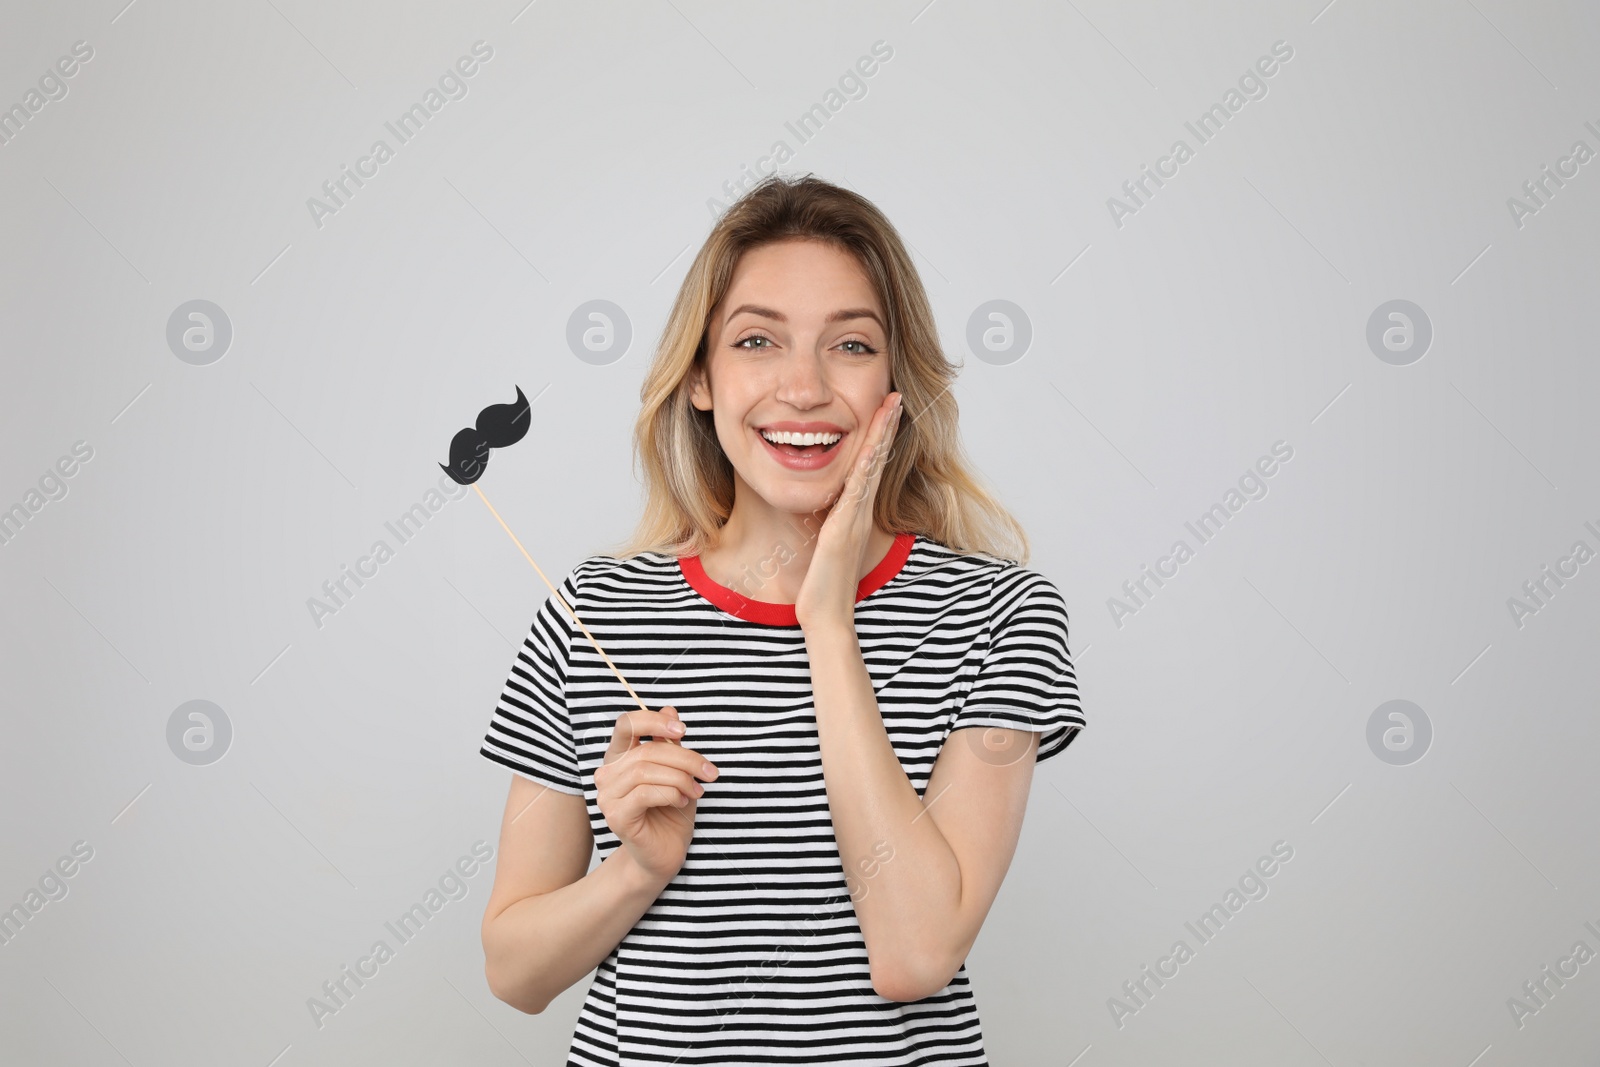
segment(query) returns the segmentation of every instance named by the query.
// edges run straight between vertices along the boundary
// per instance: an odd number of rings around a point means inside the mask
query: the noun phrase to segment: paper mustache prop
[[[517,386],[517,400],[512,403],[490,405],[481,411],[474,425],[457,432],[451,441],[449,465],[439,464],[456,483],[472,486],[513,542],[642,710],[650,710],[627,681],[556,587],[551,582],[487,499],[477,482],[485,470],[491,448],[504,448],[521,440],[526,434],[531,422],[530,403]]]
[[[460,430],[451,440],[449,465],[439,464],[456,483],[466,485],[475,483],[485,470],[491,448],[503,448],[516,443],[525,436],[530,424],[530,404],[517,386],[517,400],[513,403],[490,405],[481,411],[474,426]]]

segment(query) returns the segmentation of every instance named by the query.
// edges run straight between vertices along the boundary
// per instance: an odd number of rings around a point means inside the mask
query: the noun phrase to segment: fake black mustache
[[[495,404],[484,408],[477,417],[475,426],[462,429],[451,440],[449,464],[439,465],[457,484],[467,485],[477,481],[485,469],[491,448],[504,448],[521,440],[530,426],[530,406],[519,386],[515,403]]]

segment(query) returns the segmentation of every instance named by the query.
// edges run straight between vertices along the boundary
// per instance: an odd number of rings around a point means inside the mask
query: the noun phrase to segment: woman
[[[1027,535],[967,472],[957,439],[952,367],[943,356],[925,293],[895,229],[868,200],[822,180],[769,177],[724,213],[687,274],[645,383],[634,445],[646,468],[646,509],[634,538],[614,555],[589,556],[563,580],[562,595],[651,711],[641,710],[553,596],[539,610],[503,689],[480,753],[514,771],[483,929],[487,981],[497,997],[532,1014],[597,967],[576,1024],[569,1065],[809,1063],[985,1065],[981,1027],[964,965],[1016,848],[1035,761],[1060,753],[1084,725],[1068,653],[1066,605],[1052,582],[1026,568]]]

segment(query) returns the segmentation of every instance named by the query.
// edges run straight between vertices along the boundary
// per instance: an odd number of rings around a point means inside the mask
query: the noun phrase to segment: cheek
[[[745,457],[754,456],[764,446],[755,433],[747,425],[745,414],[729,408],[720,407],[715,410],[715,430],[718,441],[725,455],[742,463],[746,462]]]
[[[872,429],[873,420],[877,417],[877,407],[881,402],[881,398],[877,403],[856,407],[851,410],[856,424],[851,435],[853,447],[858,449],[862,446]]]
[[[732,403],[724,403],[715,409],[716,418],[719,434],[731,437],[737,437],[743,434],[747,429],[747,410]]]
[[[762,403],[762,394],[758,383],[742,380],[735,386],[730,382],[716,395],[713,410],[714,418],[720,435],[736,437],[750,433],[753,415]]]

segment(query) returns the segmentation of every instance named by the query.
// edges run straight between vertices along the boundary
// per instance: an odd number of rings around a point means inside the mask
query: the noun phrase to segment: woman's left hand
[[[903,408],[901,394],[892,391],[878,409],[853,460],[839,499],[834,503],[823,524],[795,605],[797,622],[805,629],[841,625],[853,628],[855,603],[861,571],[874,527],[874,503],[882,472],[886,465]]]

